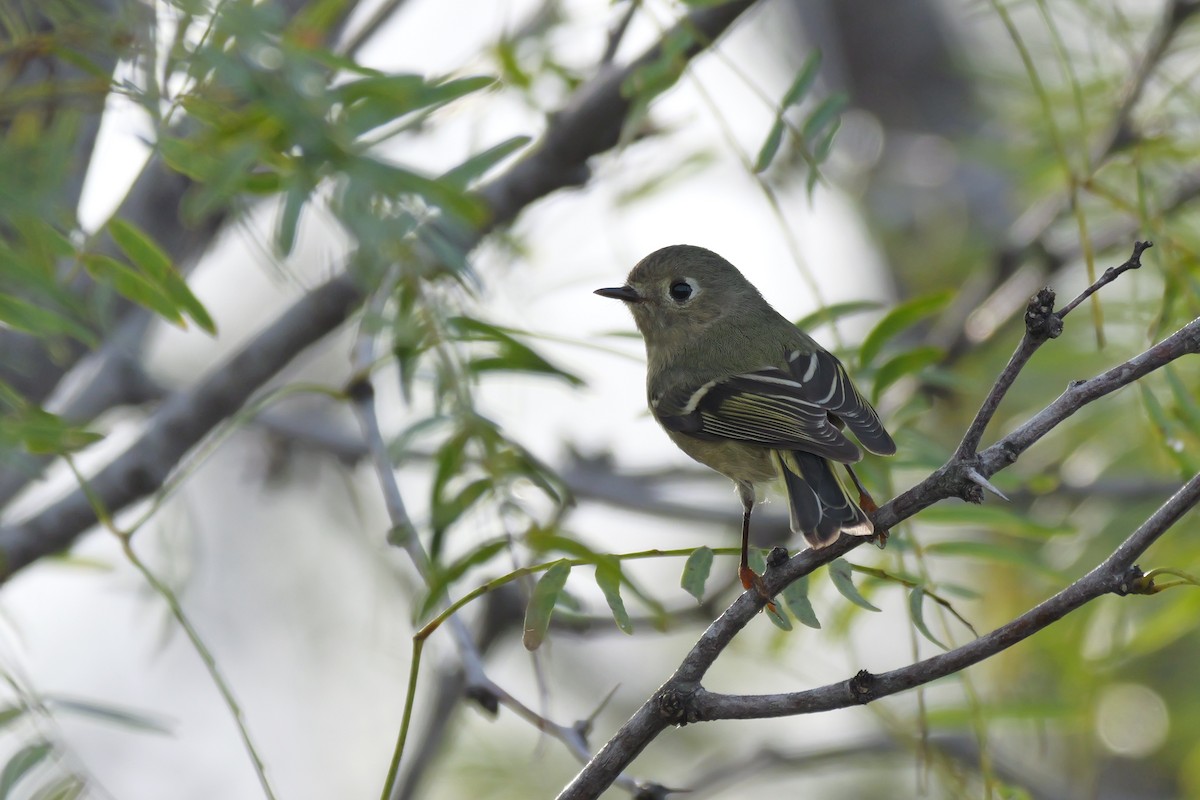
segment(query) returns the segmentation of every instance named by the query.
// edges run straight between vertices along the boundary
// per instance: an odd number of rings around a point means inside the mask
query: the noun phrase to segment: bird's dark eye
[[[672,283],[669,289],[670,297],[677,302],[681,303],[687,300],[693,293],[693,287],[689,282],[681,280]]]

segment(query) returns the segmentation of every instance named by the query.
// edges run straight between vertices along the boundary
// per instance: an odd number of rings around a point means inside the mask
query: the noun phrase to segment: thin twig
[[[606,45],[599,62],[601,66],[612,63],[627,30],[640,5],[640,0],[628,0],[628,7],[611,30],[607,38]]]
[[[1048,339],[1055,338],[1061,333],[1063,319],[1084,300],[1128,270],[1140,268],[1140,255],[1153,244],[1148,241],[1137,241],[1134,245],[1131,257],[1118,267],[1109,269],[1059,312],[1053,312],[1054,292],[1048,288],[1041,289],[1029,302],[1025,316],[1026,330],[1019,344],[986,397],[955,452],[955,458],[962,460],[974,456],[984,433],[994,416],[1003,398],[1029,359]]]

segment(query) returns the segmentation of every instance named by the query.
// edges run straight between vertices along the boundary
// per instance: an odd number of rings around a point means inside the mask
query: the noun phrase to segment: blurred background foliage
[[[127,446],[165,401],[213,372],[285,307],[246,307],[237,321],[212,313],[213,297],[238,294],[248,265],[227,269],[204,295],[193,278],[234,233],[292,298],[337,273],[351,275],[364,307],[349,327],[379,355],[352,365],[345,333],[329,337],[339,354],[256,389],[253,411],[236,417],[153,498],[154,511],[244,429],[270,434],[262,481],[245,481],[243,504],[298,483],[306,461],[331,461],[354,501],[352,545],[381,567],[393,604],[375,613],[393,633],[346,655],[359,662],[386,653],[388,695],[365,691],[356,702],[383,709],[363,759],[334,760],[345,771],[306,788],[305,763],[269,757],[287,746],[252,740],[260,719],[227,696],[222,712],[243,716],[255,774],[222,796],[261,796],[277,780],[280,797],[349,796],[381,782],[404,696],[407,637],[455,599],[497,581],[464,609],[476,643],[427,653],[397,797],[549,797],[576,770],[569,750],[516,718],[596,719],[588,743],[594,750],[665,676],[705,625],[732,600],[736,505],[720,479],[684,464],[665,446],[650,459],[594,450],[606,431],[640,420],[640,345],[627,334],[594,335],[601,322],[561,327],[512,302],[511,282],[579,304],[598,274],[610,285],[640,256],[578,232],[580,276],[568,265],[524,273],[563,218],[488,194],[489,183],[530,152],[593,76],[627,63],[683,16],[716,2],[524,3],[467,48],[443,30],[453,65],[391,67],[385,57],[394,28],[421,24],[412,3],[13,0],[0,15],[0,499],[5,527],[41,511],[82,474]],[[565,182],[605,193],[603,215],[572,220],[596,229],[673,204],[726,202],[725,226],[774,230],[776,270],[797,272],[817,300],[802,324],[835,350],[885,414],[900,455],[863,465],[878,500],[908,487],[947,460],[1020,336],[1027,297],[1048,284],[1063,304],[1143,239],[1154,240],[1144,268],[1101,292],[1030,363],[1003,404],[984,445],[1030,418],[1066,386],[1133,356],[1200,314],[1196,2],[772,1],[748,12],[729,47],[699,56],[726,69],[718,81],[689,63],[691,49],[711,44],[684,25],[621,86],[631,108],[615,148]],[[1200,696],[1193,687],[1200,647],[1194,516],[1156,544],[1143,568],[1178,569],[1181,586],[1152,597],[1098,601],[1003,655],[926,690],[827,717],[694,727],[665,736],[631,772],[708,798],[797,790],[837,797],[1200,798]],[[753,626],[710,675],[714,687],[742,693],[795,689],[901,664],[1008,621],[1095,566],[1200,464],[1200,373],[1189,358],[1079,413],[993,480],[1012,502],[942,503],[893,532],[887,551],[858,551],[790,591],[776,626]],[[177,735],[150,698],[67,697],[46,686],[14,647],[3,658],[1,797],[144,796],[134,775],[101,765],[107,747],[73,735],[71,719],[97,720],[114,743]],[[231,555],[171,555],[171,515],[115,518],[119,537],[162,539],[143,563],[132,551],[58,557],[48,568],[72,578],[129,559],[151,588],[138,602],[171,612],[164,629],[201,621],[191,643],[222,681],[222,614],[197,601],[183,562]],[[345,387],[353,376],[372,378],[413,527],[383,522]],[[860,237],[882,269],[842,265],[801,258],[792,197],[843,237]],[[226,344],[171,381],[149,356],[163,323]],[[564,412],[581,424],[522,437],[514,405],[576,402],[608,379],[604,401]],[[748,138],[725,102],[757,102],[764,123]],[[779,509],[756,520],[759,545],[787,542]],[[121,119],[141,149],[101,142],[100,126]],[[215,796],[185,772],[173,797]],[[385,544],[407,537],[424,574]],[[313,416],[279,414],[299,394]],[[94,200],[81,215],[86,175]],[[701,117],[713,133],[689,136]]]

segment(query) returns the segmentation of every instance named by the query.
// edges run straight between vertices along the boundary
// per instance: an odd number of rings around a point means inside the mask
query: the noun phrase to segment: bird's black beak
[[[621,300],[628,303],[636,303],[641,302],[643,298],[630,286],[596,289],[594,293],[603,297]]]

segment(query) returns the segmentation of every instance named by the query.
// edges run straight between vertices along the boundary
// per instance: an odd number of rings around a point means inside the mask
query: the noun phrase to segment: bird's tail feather
[[[821,548],[835,541],[841,533],[858,536],[872,536],[873,526],[869,518],[849,496],[828,460],[804,451],[774,451],[777,466],[784,480],[789,502],[791,528],[794,532],[802,534],[812,548]]]

